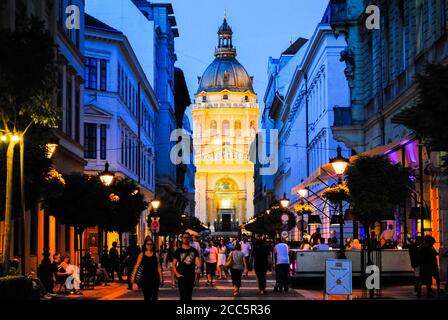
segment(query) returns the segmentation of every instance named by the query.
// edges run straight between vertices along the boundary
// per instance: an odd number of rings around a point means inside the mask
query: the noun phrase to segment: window
[[[101,124],[100,129],[100,159],[102,160],[106,160],[107,156],[107,149],[106,151],[107,145],[107,127],[105,124]]]
[[[249,102],[249,97],[247,96],[245,96],[244,99],[245,102]]]
[[[100,90],[103,91],[107,91],[107,61],[103,59],[101,59],[100,62]]]
[[[86,57],[85,60],[85,87],[88,89],[97,89],[97,59],[93,58]]]
[[[237,120],[236,122],[235,120],[235,135],[237,136],[241,136],[241,121]]]
[[[65,118],[66,118],[65,133],[70,137],[72,137],[72,112],[73,114],[72,105],[72,76],[68,74],[67,77],[66,107],[66,111]]]
[[[213,137],[217,135],[217,125],[216,121],[212,120],[214,121],[211,121],[210,126],[210,136]]]
[[[122,65],[118,64],[118,92],[121,97],[122,94],[121,78],[121,66]]]
[[[424,1],[422,0],[416,0],[416,54],[420,53],[423,49],[424,45]]]
[[[224,95],[223,98],[223,100],[228,100],[228,95]]]
[[[76,84],[75,93],[76,97],[75,95],[75,141],[79,143],[80,141],[80,108],[81,104],[80,100],[81,98],[80,93],[80,89],[78,84]]]
[[[125,148],[124,143],[124,134],[122,130],[121,132],[121,159],[120,161],[123,165],[124,163],[124,146]]]
[[[206,102],[207,101],[207,97],[205,96],[202,97],[202,102]]]
[[[85,152],[84,157],[87,159],[96,159],[97,157],[97,124],[87,123],[85,124],[84,143]]]
[[[229,121],[225,120],[224,122],[223,120],[222,127],[222,135],[225,136],[229,136],[230,134],[230,126]]]

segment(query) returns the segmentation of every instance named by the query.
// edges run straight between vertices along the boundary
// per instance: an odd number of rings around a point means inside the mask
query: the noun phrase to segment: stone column
[[[253,173],[247,173],[246,176],[246,200],[247,198],[246,207],[246,220],[252,216],[254,215],[254,202],[253,204],[254,196],[254,186]]]
[[[206,219],[207,215],[206,202],[206,179],[205,181],[206,176],[203,174],[198,173],[200,174],[196,174],[195,185],[195,200],[196,204],[195,211],[195,215],[201,222],[206,223],[207,223]]]

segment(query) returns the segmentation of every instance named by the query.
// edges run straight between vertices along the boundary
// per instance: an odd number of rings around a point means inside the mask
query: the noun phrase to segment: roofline
[[[156,96],[154,90],[145,73],[127,37],[122,33],[114,33],[101,30],[105,33],[108,33],[115,36],[115,38],[110,37],[106,38],[104,34],[102,34],[95,29],[91,32],[90,28],[86,28],[84,36],[86,40],[91,40],[98,39],[102,41],[106,40],[113,41],[119,43],[123,53],[130,59],[139,76],[144,84],[147,90],[147,97],[151,100],[151,104],[156,112],[160,109],[160,105]]]

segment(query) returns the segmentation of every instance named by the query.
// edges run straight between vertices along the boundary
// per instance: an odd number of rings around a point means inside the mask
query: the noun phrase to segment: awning
[[[316,184],[330,180],[337,180],[338,178],[333,169],[331,164],[328,163],[318,168],[315,172],[314,172],[305,180],[291,189],[291,194],[297,194],[297,191]],[[350,157],[349,161],[352,162],[358,158],[363,156],[386,155],[403,146],[415,140],[416,136],[413,134],[404,138],[385,145],[379,146],[375,148],[369,150],[357,155]]]

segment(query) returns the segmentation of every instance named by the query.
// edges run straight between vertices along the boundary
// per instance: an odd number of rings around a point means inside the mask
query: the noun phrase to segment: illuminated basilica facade
[[[236,59],[236,50],[232,42],[232,31],[225,17],[223,23],[218,32],[218,46],[215,50],[215,59],[208,67],[199,81],[199,88],[195,96],[195,103],[192,111],[196,174],[195,179],[195,215],[203,222],[209,225],[212,232],[235,232],[240,225],[254,215],[253,199],[254,195],[254,163],[250,161],[249,154],[258,129],[259,109],[252,84],[252,79],[244,68]]]

